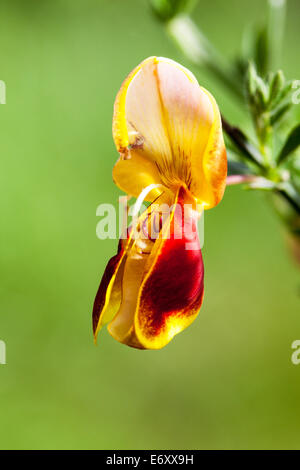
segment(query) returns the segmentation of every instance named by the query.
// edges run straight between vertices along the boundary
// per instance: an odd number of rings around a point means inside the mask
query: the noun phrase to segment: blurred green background
[[[1,79],[7,84],[7,104],[0,106],[1,138],[1,293],[0,338],[7,343],[7,365],[0,365],[0,447],[4,449],[197,449],[300,448],[300,368],[291,363],[291,343],[300,337],[300,274],[288,255],[279,223],[263,194],[243,191],[237,187],[228,189],[220,206],[206,214],[204,255],[206,271],[206,297],[197,321],[161,351],[138,351],[119,344],[103,330],[98,347],[94,347],[91,330],[91,311],[94,298],[106,262],[116,249],[116,241],[96,239],[96,207],[101,203],[116,203],[120,191],[112,184],[111,171],[117,156],[111,135],[113,101],[122,81],[131,69],[149,55],[164,55],[189,65],[166,37],[161,25],[152,17],[145,0],[0,0]],[[238,49],[243,28],[247,22],[265,18],[266,4],[262,0],[200,1],[193,17],[224,54],[232,57]],[[300,79],[299,46],[299,1],[289,0],[283,67],[288,77]],[[245,109],[237,109],[231,96],[204,72],[193,69],[202,84],[214,93],[224,114],[235,124],[245,122]]]

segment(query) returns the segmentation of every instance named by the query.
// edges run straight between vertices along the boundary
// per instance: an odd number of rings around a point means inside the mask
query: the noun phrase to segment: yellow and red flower
[[[188,326],[197,317],[203,298],[203,263],[197,231],[197,219],[200,211],[214,207],[222,199],[226,183],[227,165],[220,115],[216,102],[209,92],[200,86],[191,72],[174,61],[164,58],[150,57],[133,70],[124,82],[115,101],[113,124],[113,137],[120,156],[113,170],[113,178],[116,184],[129,195],[137,197],[144,192],[147,200],[152,203],[139,218],[135,227],[129,228],[127,239],[120,241],[118,252],[108,263],[95,300],[93,314],[93,327],[95,338],[103,325],[108,324],[108,330],[115,339],[130,346],[142,349],[158,349],[163,347],[178,333]],[[149,234],[148,227],[154,220],[158,221],[157,236],[153,238]],[[166,205],[172,209],[165,216],[159,208]]]

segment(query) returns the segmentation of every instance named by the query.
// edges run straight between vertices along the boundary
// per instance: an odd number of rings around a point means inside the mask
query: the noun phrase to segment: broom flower
[[[118,187],[131,196],[149,201],[150,205],[127,231],[127,238],[120,240],[117,254],[108,263],[95,299],[93,314],[93,327],[95,338],[103,325],[108,324],[109,333],[120,342],[141,349],[161,349],[177,334],[193,322],[202,304],[204,284],[204,269],[197,228],[197,221],[202,211],[216,206],[223,197],[226,183],[227,163],[219,109],[212,95],[200,86],[192,73],[174,61],[165,58],[149,57],[134,69],[123,83],[115,101],[113,121],[113,137],[120,156],[113,170],[113,178]]]

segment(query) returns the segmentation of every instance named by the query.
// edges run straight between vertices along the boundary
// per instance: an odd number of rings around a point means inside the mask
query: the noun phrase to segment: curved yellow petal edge
[[[153,183],[160,183],[174,191],[183,183],[205,210],[214,207],[222,199],[226,184],[227,168],[226,152],[223,139],[221,120],[217,104],[211,94],[199,85],[193,74],[179,64],[169,59],[158,57],[149,57],[132,71],[123,83],[115,101],[113,121],[113,136],[120,157],[113,170],[113,179],[122,190],[137,197],[143,188]],[[153,200],[162,191],[157,189],[149,195],[148,200]]]

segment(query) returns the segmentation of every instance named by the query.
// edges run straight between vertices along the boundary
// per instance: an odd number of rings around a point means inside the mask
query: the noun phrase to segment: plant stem
[[[229,124],[227,120],[222,116],[222,122],[224,130],[228,136],[246,158],[257,166],[264,173],[266,169],[263,162],[263,158],[259,151],[249,141],[247,137],[240,129]],[[279,194],[287,201],[288,201],[296,212],[300,214],[300,196],[299,194],[291,183],[282,183],[280,188],[274,190]]]
[[[205,66],[233,93],[240,99],[243,98],[243,89],[236,76],[234,70],[203,34],[189,16],[182,14],[166,22],[166,30],[168,34],[187,58],[189,60],[198,67]],[[268,132],[260,141],[261,149],[257,149],[249,140],[247,136],[237,127],[232,126],[222,115],[222,122],[224,131],[245,159],[254,164],[261,175],[268,178],[271,160],[269,144],[271,137]],[[285,0],[269,0],[270,9],[269,34],[273,39],[278,39],[272,58],[274,63],[278,57],[279,45],[279,36],[282,35],[284,20],[279,16],[284,12],[285,4]],[[280,185],[273,191],[279,193],[300,215],[300,195],[291,183],[287,185]],[[229,184],[237,184],[240,182],[249,182],[253,181],[252,175],[237,176],[228,178]]]
[[[232,185],[242,184],[254,182],[257,177],[254,175],[229,175],[228,177],[227,175],[227,180],[226,182],[227,186]]]
[[[284,34],[285,25],[286,9],[286,0],[268,0],[269,6],[268,36],[269,48],[269,68],[275,70],[279,68],[281,60],[281,56],[282,46]]]
[[[188,59],[194,64],[198,66],[206,66],[221,82],[221,83],[226,85],[228,89],[240,99],[243,98],[243,90],[234,72],[229,64],[204,35],[188,15],[179,15],[166,23],[166,29],[168,34]]]

